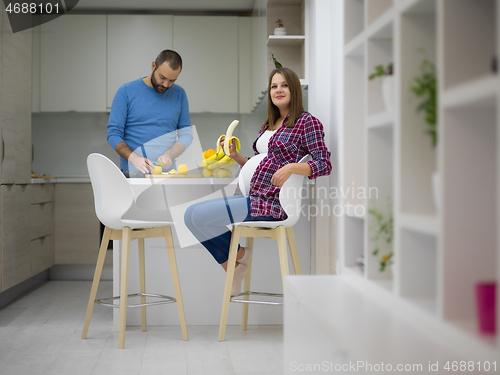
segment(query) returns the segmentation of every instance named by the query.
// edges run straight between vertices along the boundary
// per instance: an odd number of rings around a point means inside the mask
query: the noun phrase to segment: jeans
[[[251,221],[278,221],[284,219],[278,219],[271,216],[260,216],[254,219],[250,215],[250,199],[241,195],[218,198],[197,203],[190,206],[186,211],[184,217],[185,224],[192,233],[198,240],[211,254],[219,264],[226,262],[228,258],[232,233],[227,226],[236,222]]]

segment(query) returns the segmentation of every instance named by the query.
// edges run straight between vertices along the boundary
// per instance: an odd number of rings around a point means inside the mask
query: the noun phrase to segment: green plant
[[[421,74],[419,77],[415,77],[413,84],[409,90],[419,98],[423,98],[423,101],[417,106],[417,112],[424,112],[426,125],[425,133],[431,137],[431,143],[433,147],[436,147],[438,141],[437,128],[437,99],[436,90],[437,86],[436,69],[435,65],[427,59],[423,59],[421,66]]]
[[[379,271],[384,272],[387,266],[393,263],[392,259],[393,255],[392,250],[385,254],[381,255],[381,247],[380,242],[390,245],[393,239],[393,227],[394,227],[392,211],[392,202],[390,197],[388,197],[388,214],[384,215],[381,211],[374,207],[368,210],[369,215],[371,215],[373,219],[370,224],[369,228],[371,236],[370,240],[372,241],[374,248],[372,252],[372,255],[378,258],[380,263],[380,267]]]
[[[381,64],[376,66],[375,65],[374,72],[368,76],[369,80],[372,80],[378,77],[393,75],[393,63],[390,63],[385,66]]]

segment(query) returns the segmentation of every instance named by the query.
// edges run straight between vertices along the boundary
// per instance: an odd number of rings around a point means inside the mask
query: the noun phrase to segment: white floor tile
[[[69,375],[160,375],[165,374],[188,375],[228,375],[243,374],[274,375],[281,374],[283,351],[283,326],[249,326],[247,331],[242,331],[240,326],[227,326],[225,342],[218,342],[219,326],[188,326],[189,341],[183,341],[180,326],[149,326],[146,333],[138,326],[127,327],[125,349],[118,349],[118,333],[112,331],[112,309],[97,305],[94,308],[87,339],[81,339],[91,282],[81,281],[51,281],[0,311],[0,375],[34,374]],[[101,282],[97,296],[110,296],[112,292],[112,282]]]

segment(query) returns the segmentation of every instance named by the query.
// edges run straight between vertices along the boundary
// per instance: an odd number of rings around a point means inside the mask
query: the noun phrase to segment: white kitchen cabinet
[[[173,16],[169,15],[107,15],[107,109],[111,108],[112,101],[117,90],[122,84],[151,74],[151,65],[161,51],[173,48]]]
[[[186,90],[189,102],[190,112],[197,113],[205,112],[226,113],[238,113],[238,17],[208,16],[174,16],[174,36],[173,48],[183,57],[183,70],[176,82]]]
[[[41,25],[41,100],[40,105],[41,111],[63,111],[102,112],[106,110],[106,15],[66,15]]]

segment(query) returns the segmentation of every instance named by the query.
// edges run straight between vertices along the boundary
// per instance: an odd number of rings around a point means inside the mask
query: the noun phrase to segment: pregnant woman
[[[231,231],[226,227],[230,224],[245,221],[274,221],[286,219],[286,215],[279,201],[279,192],[285,181],[293,174],[305,175],[312,179],[331,173],[330,153],[325,145],[323,126],[319,120],[303,110],[301,85],[297,74],[288,68],[279,68],[270,73],[268,92],[268,116],[253,144],[255,155],[267,152],[267,156],[261,161],[252,177],[248,197],[238,195],[204,201],[194,204],[187,209],[184,217],[186,225],[203,246],[208,250],[219,264],[227,271],[227,265],[231,239]],[[231,295],[238,295],[241,290],[241,284],[247,272],[247,264],[252,255],[252,249],[239,246]],[[235,150],[236,148],[232,142],[229,146],[230,155],[241,167],[249,160]],[[305,163],[297,162],[308,153],[312,156],[312,160]]]

